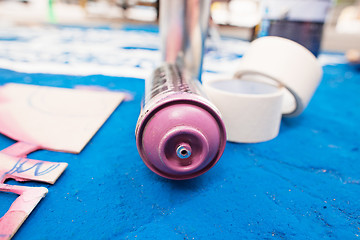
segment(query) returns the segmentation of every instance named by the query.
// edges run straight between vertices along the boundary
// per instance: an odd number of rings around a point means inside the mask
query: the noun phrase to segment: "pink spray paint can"
[[[207,99],[202,92],[200,81],[204,41],[206,37],[209,15],[210,0],[203,1],[193,0],[169,0],[160,2],[160,30],[162,38],[162,51],[164,64],[155,70],[151,78],[145,80],[145,98],[136,129],[136,140],[139,153],[145,164],[154,172],[166,178],[179,180],[193,178],[202,174],[215,165],[223,153],[226,142],[226,132],[218,110]]]

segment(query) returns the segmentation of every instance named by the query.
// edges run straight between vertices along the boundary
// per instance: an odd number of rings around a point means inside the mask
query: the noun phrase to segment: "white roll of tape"
[[[224,79],[203,81],[204,90],[209,98],[220,111],[226,128],[228,141],[248,143],[253,143],[266,141],[275,138],[278,134],[281,120],[282,98],[285,91],[282,87],[271,84],[265,83],[266,79],[260,76],[249,76],[238,79]]]
[[[249,48],[244,55],[235,77],[240,78],[249,74],[257,74],[265,76],[278,82],[284,86],[287,90],[284,96],[282,111],[285,116],[296,116],[302,113],[307,106],[321,80],[323,72],[320,64],[312,53],[304,47],[293,41],[284,38],[276,37],[262,37],[252,42]]]

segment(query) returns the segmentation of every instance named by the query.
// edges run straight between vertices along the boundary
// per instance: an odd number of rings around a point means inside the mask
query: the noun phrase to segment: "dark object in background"
[[[318,56],[320,49],[324,24],[325,23],[327,14],[332,5],[332,0],[267,0],[263,5],[263,19],[258,37],[269,36],[278,36],[292,40],[302,45],[312,52],[316,56]]]
[[[355,49],[351,49],[346,52],[346,57],[350,65],[354,67],[356,69],[354,70],[360,71],[360,51]]]
[[[269,27],[268,32],[268,36],[277,36],[286,38],[294,41],[302,45],[308,49],[316,56],[318,56],[320,48],[322,38],[323,28],[324,23],[320,22],[305,22],[299,21],[277,20],[272,20]]]

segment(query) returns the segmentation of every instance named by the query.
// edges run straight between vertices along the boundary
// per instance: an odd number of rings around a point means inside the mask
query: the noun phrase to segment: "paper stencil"
[[[5,180],[11,178],[21,182],[22,181],[32,181],[30,180],[53,184],[63,172],[66,168],[68,164],[66,163],[60,163],[43,161],[23,158],[10,156],[1,152],[0,153],[0,192],[11,192],[20,195],[12,204],[9,210],[4,216],[0,218],[0,239],[9,239],[13,236],[41,199],[45,196],[48,191],[45,187],[27,187],[4,184]]]
[[[11,192],[20,195],[12,204],[10,208],[4,216],[0,218],[0,240],[11,239],[16,232],[32,211],[43,197],[47,194],[48,190],[43,187],[31,187],[17,186],[4,184],[0,184],[0,191],[5,192]]]
[[[98,91],[78,89],[69,89],[10,83],[0,88],[0,132],[9,137],[15,140],[31,144],[38,148],[75,153],[79,153],[125,97],[123,93],[103,91]]]
[[[0,183],[4,183],[6,179],[11,178],[21,182],[22,181],[31,181],[29,180],[44,182],[54,184],[57,179],[61,175],[68,165],[67,163],[60,163],[44,161],[22,158],[14,157],[0,152]]]
[[[0,220],[0,239],[10,239],[16,232],[39,202],[46,194],[48,190],[42,187],[25,187],[4,184],[5,180],[11,178],[17,181],[38,181],[53,184],[63,172],[68,164],[36,160],[25,158],[26,155],[39,149],[45,149],[68,152],[79,153],[125,97],[123,93],[77,89],[67,89],[10,83],[0,88],[0,133],[20,142],[18,142],[0,152],[0,192],[10,192],[20,195],[13,203],[8,211]]]

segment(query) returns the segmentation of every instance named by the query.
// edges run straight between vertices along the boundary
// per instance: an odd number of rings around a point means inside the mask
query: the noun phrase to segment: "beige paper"
[[[60,175],[61,175],[68,165],[67,163],[59,162],[60,163],[54,162],[43,161],[17,157],[9,156],[0,152],[0,183],[4,183],[6,179],[10,178],[14,179],[18,181],[36,181],[49,183],[53,185]]]
[[[125,97],[123,93],[114,92],[59,88],[10,83],[0,88],[0,132],[9,137],[18,141],[29,143],[49,150],[79,153]]]
[[[0,220],[0,240],[6,240],[11,239],[42,198],[47,194],[48,190],[43,187],[31,187],[17,186],[4,184],[0,184],[0,192],[11,192],[20,195],[12,204],[10,208]]]

